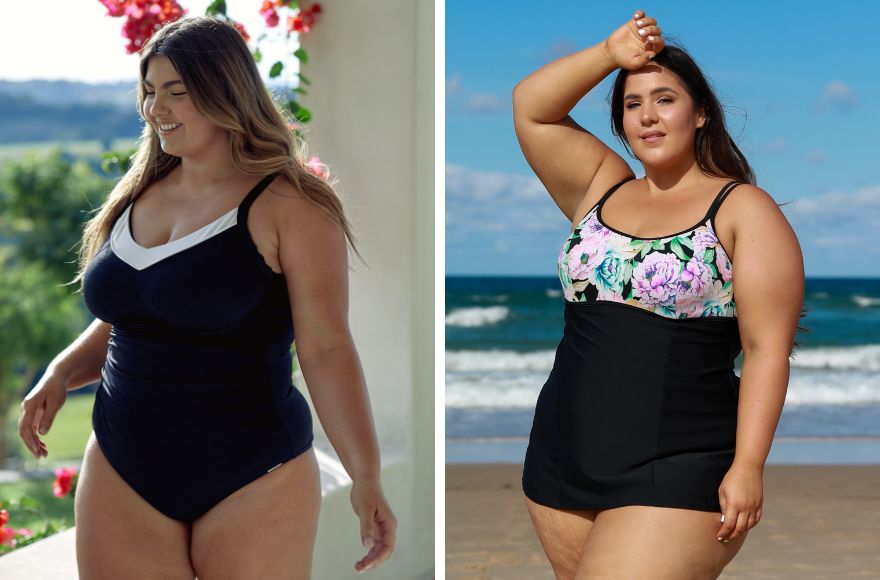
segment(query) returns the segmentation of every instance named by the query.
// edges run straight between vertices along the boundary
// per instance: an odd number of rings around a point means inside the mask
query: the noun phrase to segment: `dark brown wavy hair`
[[[706,116],[704,126],[696,130],[695,149],[695,156],[697,164],[704,173],[717,177],[731,177],[739,181],[755,185],[756,179],[752,168],[729,134],[725,121],[724,111],[709,82],[695,61],[681,47],[666,45],[662,51],[653,58],[652,62],[665,68],[675,74],[692,99],[695,111],[701,107],[705,108]],[[620,68],[609,96],[610,101],[612,132],[622,143],[630,155],[635,159],[625,134],[623,124],[624,106],[623,99],[626,81],[631,71]]]
[[[724,178],[729,177],[741,182],[756,185],[756,178],[753,170],[727,130],[723,108],[710,83],[692,57],[682,47],[668,44],[651,61],[675,74],[692,99],[695,111],[703,107],[707,116],[703,127],[697,128],[694,149],[696,162],[703,172],[712,176]],[[619,139],[631,157],[637,159],[629,145],[623,126],[625,82],[631,71],[620,68],[608,97],[610,101],[612,133]],[[795,339],[790,356],[794,356],[796,350],[802,345]],[[809,328],[798,324],[796,332],[810,332]],[[800,318],[804,318],[809,310],[802,306]]]

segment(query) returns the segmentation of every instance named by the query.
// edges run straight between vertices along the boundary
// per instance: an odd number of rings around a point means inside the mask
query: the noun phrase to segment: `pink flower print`
[[[702,295],[704,289],[712,280],[712,273],[709,265],[697,258],[692,258],[685,265],[679,276],[679,294]]]
[[[731,316],[735,315],[735,306],[732,302],[732,288],[723,289],[723,283],[719,280],[714,280],[707,288],[703,302],[703,316]]]
[[[601,223],[597,220],[595,211],[589,217],[584,223],[581,229],[581,238],[589,234],[595,234],[605,230]]]
[[[703,254],[706,249],[714,246],[718,243],[718,239],[713,231],[704,225],[696,230],[692,239],[694,246],[694,256],[700,259],[702,259]]]
[[[572,280],[577,280],[584,279],[588,273],[590,269],[596,266],[604,253],[601,247],[590,240],[583,240],[569,251],[568,264],[568,268],[569,274]]]
[[[721,247],[719,245],[716,255],[716,265],[723,281],[728,283],[732,278],[732,266],[728,257]]]
[[[643,304],[650,305],[670,306],[674,302],[681,262],[674,254],[656,252],[648,254],[644,261],[635,268],[632,275],[632,282],[633,296],[640,299]]]

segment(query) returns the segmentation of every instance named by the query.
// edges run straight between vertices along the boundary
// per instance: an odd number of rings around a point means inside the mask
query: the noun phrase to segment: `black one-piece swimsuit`
[[[731,181],[721,189],[701,222],[684,231],[657,239],[637,238],[611,228],[602,222],[601,207],[624,181],[612,187],[575,228],[561,250],[558,262],[564,295],[565,325],[551,372],[539,395],[524,465],[522,483],[525,494],[538,504],[561,509],[602,509],[631,505],[646,505],[720,512],[718,489],[734,458],[739,387],[733,364],[741,349],[734,297],[731,262],[715,232],[714,217],[725,197],[739,183]]]
[[[190,523],[230,494],[312,447],[312,415],[305,399],[292,383],[292,319],[285,275],[273,272],[259,252],[246,226],[250,205],[276,176],[268,176],[250,191],[238,207],[192,234],[159,246],[144,248],[133,239],[130,223],[131,202],[116,220],[110,236],[84,272],[83,292],[87,306],[96,317],[112,324],[108,352],[94,406],[92,424],[99,446],[119,475],[151,505],[170,518]]]

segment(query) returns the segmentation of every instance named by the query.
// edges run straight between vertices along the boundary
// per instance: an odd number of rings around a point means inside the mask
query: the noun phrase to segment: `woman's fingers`
[[[373,544],[366,556],[356,563],[355,568],[359,571],[364,571],[374,568],[386,560],[391,554],[395,544],[397,523],[393,515],[382,513],[377,511],[375,515],[376,517],[372,527],[373,537]]]
[[[42,411],[42,401],[34,399],[26,399],[21,406],[22,411],[19,421],[19,434],[29,451],[37,457],[41,455],[41,451],[43,447],[42,443],[37,436],[34,424],[35,417],[38,410]]]

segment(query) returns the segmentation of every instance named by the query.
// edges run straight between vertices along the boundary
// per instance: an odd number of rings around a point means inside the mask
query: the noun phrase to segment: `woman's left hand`
[[[388,504],[383,494],[380,482],[376,480],[355,480],[352,485],[351,498],[352,507],[360,520],[361,535],[363,546],[369,549],[367,555],[355,564],[355,568],[359,573],[373,568],[379,565],[390,556],[394,548],[397,525],[397,521]]]
[[[735,460],[719,486],[719,498],[724,521],[717,534],[717,540],[727,542],[743,534],[757,524],[760,520],[762,515],[763,495],[763,468],[757,465],[747,464],[738,464]]]

